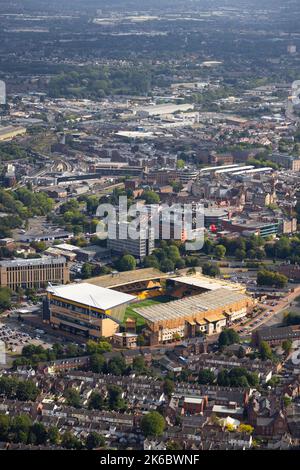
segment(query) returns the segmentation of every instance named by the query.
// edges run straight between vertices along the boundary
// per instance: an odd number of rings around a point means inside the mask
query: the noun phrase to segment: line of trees
[[[41,422],[33,422],[30,416],[23,414],[13,417],[4,414],[0,414],[0,441],[5,442],[21,443],[27,445],[48,445],[60,446],[66,449],[73,449],[78,450],[86,448],[87,449],[93,449],[105,446],[105,438],[101,435],[95,432],[92,432],[83,440],[78,439],[74,434],[69,431],[67,431],[61,434],[56,426],[52,426],[48,428]]]
[[[286,276],[276,272],[270,271],[269,271],[265,269],[263,270],[258,271],[257,276],[257,285],[260,286],[265,286],[281,288],[287,287],[286,286],[288,282],[288,278]]]

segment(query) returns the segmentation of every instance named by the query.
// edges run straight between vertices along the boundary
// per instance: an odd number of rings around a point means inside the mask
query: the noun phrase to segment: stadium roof
[[[132,301],[137,297],[131,295],[119,292],[87,283],[79,283],[77,284],[73,284],[57,286],[50,286],[47,290],[57,297],[85,305],[89,307],[97,308],[101,310],[107,310]]]
[[[167,274],[163,273],[157,269],[153,268],[145,268],[131,271],[119,272],[114,273],[107,275],[95,277],[88,280],[89,283],[94,285],[109,288],[115,288],[119,286],[141,282],[149,280],[171,277]]]
[[[216,290],[182,299],[162,304],[156,304],[151,306],[140,308],[135,308],[135,311],[145,319],[150,322],[154,322],[174,320],[195,315],[200,313],[207,314],[217,309],[223,308],[225,309],[232,304],[241,301],[250,299],[249,297],[239,292],[238,292],[224,288],[221,288]]]
[[[233,290],[244,291],[245,287],[240,284],[229,282],[224,280],[214,279],[204,276],[198,274],[194,276],[183,276],[171,278],[174,282],[183,284],[195,287],[197,287],[212,291],[222,288]]]

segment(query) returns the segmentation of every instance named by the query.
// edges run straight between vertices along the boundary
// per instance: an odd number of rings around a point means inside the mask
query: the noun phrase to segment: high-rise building
[[[128,223],[121,223],[116,226],[116,232],[115,237],[109,237],[107,247],[113,252],[121,254],[126,252],[139,259],[143,258],[151,254],[155,247],[155,237],[154,230],[150,228],[143,229],[142,228],[137,239],[133,239],[128,234],[126,238],[122,237],[122,233],[127,233]]]

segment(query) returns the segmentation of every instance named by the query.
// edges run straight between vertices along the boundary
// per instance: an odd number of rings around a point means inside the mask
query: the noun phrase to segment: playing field
[[[148,299],[129,305],[126,310],[123,325],[125,325],[126,319],[129,317],[137,321],[137,327],[138,331],[146,324],[144,318],[139,315],[139,314],[135,312],[135,308],[138,308],[150,306],[156,304],[169,302],[171,299],[172,301],[171,297],[167,296],[160,296],[153,299]]]

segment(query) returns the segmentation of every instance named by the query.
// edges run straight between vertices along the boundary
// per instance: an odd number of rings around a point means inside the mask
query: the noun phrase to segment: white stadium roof
[[[47,290],[56,296],[64,299],[82,304],[91,307],[97,308],[101,310],[107,310],[132,301],[137,297],[110,289],[97,286],[93,284],[85,283],[77,283],[79,284],[74,284],[55,286],[50,286]]]

